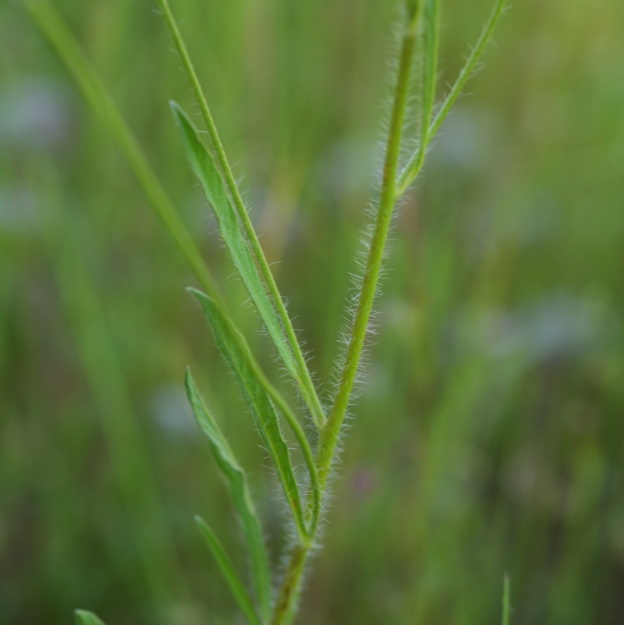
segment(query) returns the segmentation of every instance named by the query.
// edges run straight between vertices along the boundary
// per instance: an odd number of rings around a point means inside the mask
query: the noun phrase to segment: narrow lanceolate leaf
[[[234,207],[228,194],[222,177],[216,166],[214,159],[199,138],[197,131],[188,117],[177,104],[172,102],[171,107],[182,136],[188,158],[193,170],[200,182],[217,219],[220,233],[235,266],[285,366],[296,382],[317,423],[323,417],[318,412],[314,389],[309,388],[309,384],[305,373],[298,364],[288,339],[263,282],[245,236],[242,230]]]
[[[299,490],[290,457],[289,450],[280,427],[279,420],[273,404],[255,370],[251,365],[253,359],[243,338],[232,323],[210,297],[194,289],[189,289],[199,302],[210,323],[217,345],[228,365],[232,371],[253,415],[263,441],[275,467],[300,536],[305,539],[308,533],[306,529]]]
[[[434,138],[458,98],[461,94],[467,82],[474,74],[486,48],[491,40],[497,25],[507,4],[507,0],[497,0],[482,31],[480,36],[456,80],[432,122],[427,133],[429,142]],[[421,164],[418,149],[412,156],[400,175],[397,184],[398,195],[402,195],[420,172]]]
[[[231,560],[225,551],[221,543],[206,522],[200,517],[196,515],[195,520],[231,592],[248,621],[250,625],[262,625],[262,621],[259,618],[256,612],[252,601],[243,583],[235,570]]]
[[[253,503],[245,474],[229,445],[203,400],[189,370],[187,370],[185,382],[188,397],[199,426],[209,439],[213,454],[228,485],[234,506],[240,518],[251,556],[251,564],[254,588],[264,621],[268,619],[271,611],[271,578],[269,561],[265,546],[260,522]]]
[[[237,351],[245,361],[245,367],[264,389],[269,398],[277,409],[281,413],[291,429],[299,446],[309,474],[311,494],[310,509],[311,516],[308,528],[308,534],[313,534],[318,522],[320,513],[320,486],[318,480],[318,474],[313,452],[302,427],[288,404],[283,397],[268,380],[253,356],[242,334],[238,332],[233,324],[221,311],[219,315],[225,325],[229,327],[229,335],[237,344]],[[213,307],[219,306],[213,302]]]
[[[77,610],[75,613],[75,619],[76,625],[105,625],[103,621],[94,614],[88,611],[82,610]]]

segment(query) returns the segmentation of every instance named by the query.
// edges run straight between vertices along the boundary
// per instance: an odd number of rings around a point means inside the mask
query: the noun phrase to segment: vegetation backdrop
[[[624,610],[624,175],[624,4],[604,0],[523,0],[505,14],[482,70],[445,125],[416,188],[399,210],[378,312],[378,331],[338,474],[324,542],[306,585],[300,624],[365,624],[467,625],[499,623],[503,578],[510,575],[514,625],[617,625]],[[242,622],[192,521],[195,512],[207,516],[233,552],[244,558],[226,491],[184,398],[183,375],[188,364],[223,420],[226,432],[248,469],[268,465],[233,382],[221,364],[202,316],[184,288],[195,280],[155,216],[117,145],[82,100],[65,69],[18,1],[0,3],[0,593],[1,625],[67,624],[75,607],[93,609],[111,625],[147,625],[155,607],[162,625]],[[174,6],[252,212],[261,240],[321,380],[331,371],[360,237],[379,168],[383,117],[398,0],[175,0]],[[281,380],[215,232],[216,228],[185,160],[167,102],[172,97],[193,111],[192,97],[161,17],[150,0],[55,1],[110,90],[204,252],[250,341],[277,383]],[[453,80],[491,4],[448,0],[444,6],[441,82]],[[255,469],[252,484],[275,554],[282,545],[272,472]]]

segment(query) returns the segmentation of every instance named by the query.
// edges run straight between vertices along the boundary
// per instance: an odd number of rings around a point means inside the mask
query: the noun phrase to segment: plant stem
[[[316,428],[320,430],[324,426],[326,418],[290,318],[252,224],[239,190],[208,104],[189,54],[167,0],[157,0],[164,13],[164,17],[183,65],[188,76],[211,140],[217,160],[240,219],[252,248],[254,256],[270,294],[297,365],[298,381],[300,390],[309,409]]]
[[[416,13],[410,12],[401,45],[400,59],[384,167],[378,212],[357,309],[355,316],[341,380],[333,407],[321,436],[317,458],[321,491],[324,491],[335,453],[339,434],[349,403],[362,353],[378,282],[388,233],[396,198],[396,181],[404,121],[408,97],[409,83],[418,21]],[[298,544],[293,547],[275,607],[271,625],[287,625],[292,621],[311,545]]]
[[[347,410],[360,363],[376,292],[393,211],[397,199],[396,182],[405,114],[408,97],[408,91],[418,20],[418,13],[410,16],[401,46],[400,59],[394,103],[383,171],[382,185],[375,227],[370,244],[366,266],[339,386],[327,424],[322,433],[317,460],[321,488],[325,486],[334,456],[339,435]]]
[[[294,616],[303,579],[303,574],[310,547],[301,545],[296,545],[292,550],[275,606],[271,625],[287,625],[292,622]]]

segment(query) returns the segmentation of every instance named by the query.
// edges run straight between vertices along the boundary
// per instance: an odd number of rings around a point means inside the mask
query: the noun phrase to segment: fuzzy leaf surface
[[[260,610],[265,620],[269,617],[271,606],[271,578],[269,561],[265,546],[261,525],[253,503],[246,476],[212,414],[208,409],[200,394],[189,370],[187,370],[185,381],[186,391],[198,424],[209,440],[214,457],[227,483],[234,506],[241,520],[243,530],[250,552],[252,573],[256,595],[260,606]]]
[[[284,330],[262,280],[221,175],[217,168],[213,157],[199,138],[197,131],[188,117],[176,103],[170,103],[174,117],[181,133],[187,156],[192,168],[200,183],[217,219],[220,233],[236,269],[244,284],[285,366],[305,394],[306,385],[300,373],[291,348],[285,336]]]
[[[299,489],[291,461],[288,447],[281,430],[278,416],[267,392],[251,364],[253,358],[241,334],[212,298],[195,289],[188,289],[198,301],[211,326],[217,346],[233,373],[253,416],[263,441],[276,469],[286,498],[299,532],[303,538],[307,535]]]
[[[251,599],[242,581],[236,572],[232,562],[221,543],[208,524],[200,517],[196,515],[195,519],[200,531],[208,546],[222,574],[239,606],[245,615],[250,625],[262,625]]]

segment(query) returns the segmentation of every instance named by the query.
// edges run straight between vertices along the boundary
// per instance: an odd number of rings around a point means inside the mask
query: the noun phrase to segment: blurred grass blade
[[[75,619],[76,625],[105,625],[104,622],[91,612],[83,610],[75,610]]]
[[[502,607],[502,625],[510,625],[511,608],[510,589],[510,580],[507,574],[504,579],[504,585]]]
[[[288,447],[282,433],[276,411],[263,385],[262,380],[258,378],[254,369],[250,364],[253,358],[243,340],[237,336],[239,332],[210,297],[194,289],[189,289],[198,301],[211,326],[218,347],[231,370],[251,410],[264,443],[277,471],[288,504],[291,509],[300,537],[305,540],[308,535],[305,525],[298,485],[292,466]]]
[[[172,237],[183,256],[195,273],[203,288],[212,295],[216,295],[213,279],[193,239],[139,145],[102,80],[85,56],[76,40],[62,19],[54,5],[47,0],[24,0],[24,5],[36,23],[60,57],[91,107],[101,118],[125,155],[146,195]]]
[[[251,599],[243,583],[234,568],[231,560],[225,551],[221,543],[207,523],[200,517],[196,515],[195,520],[219,568],[229,587],[231,592],[245,615],[250,625],[262,625]]]
[[[217,169],[213,158],[199,138],[197,131],[188,117],[177,104],[172,102],[171,107],[177,124],[181,132],[187,155],[193,170],[200,181],[217,219],[221,236],[225,243],[234,264],[272,339],[281,358],[289,372],[296,381],[304,397],[308,398],[306,379],[301,374],[289,342],[270,298],[267,293],[245,236],[241,229],[237,216],[221,175]]]
[[[189,370],[187,368],[185,383],[188,397],[199,426],[209,439],[213,454],[227,482],[233,503],[240,518],[251,556],[251,567],[256,595],[264,621],[269,618],[271,607],[271,577],[269,560],[266,550],[260,522],[253,503],[245,474],[229,445],[203,400]]]
[[[497,24],[507,4],[507,0],[497,0],[481,33],[479,38],[450,91],[432,122],[427,133],[429,143],[434,138],[458,98],[462,92],[467,82],[475,72],[486,48],[492,37]],[[425,152],[427,146],[420,147],[412,156],[400,175],[397,186],[397,191],[399,196],[406,190],[420,172],[424,160],[420,155],[421,147]]]

